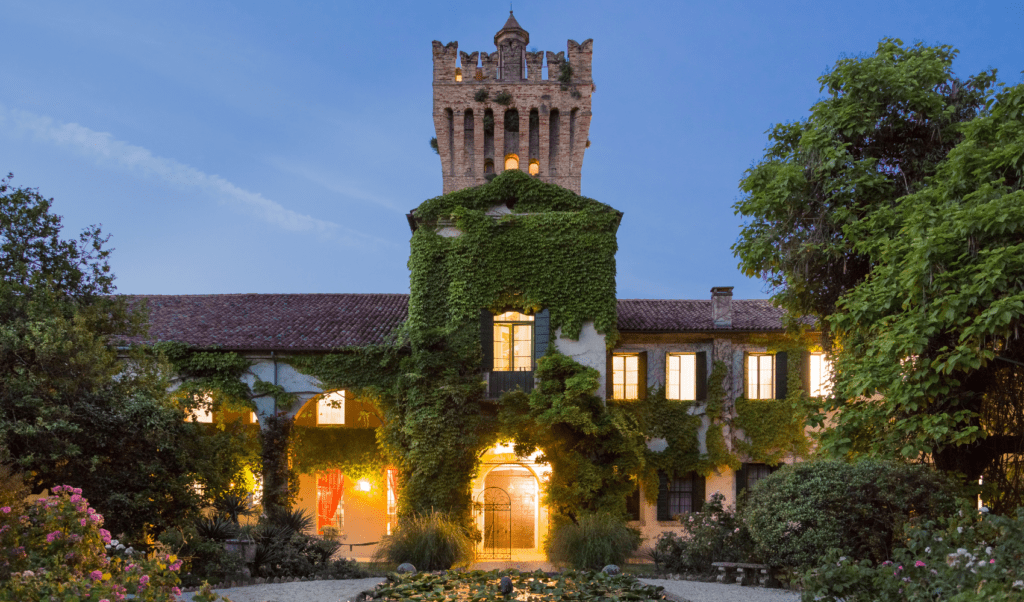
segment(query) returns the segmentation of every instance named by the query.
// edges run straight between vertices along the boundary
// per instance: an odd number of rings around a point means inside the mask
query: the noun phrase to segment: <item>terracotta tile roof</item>
[[[146,300],[149,310],[150,324],[148,341],[178,341],[202,348],[216,345],[226,349],[242,350],[321,351],[347,346],[380,343],[386,335],[407,318],[408,294],[228,294],[224,295],[145,295],[129,296],[134,300]]]
[[[380,343],[389,332],[406,320],[408,309],[408,294],[232,294],[228,295],[145,295],[129,296],[134,302],[146,300],[150,316],[149,341],[181,341],[200,348],[214,346],[235,350],[324,351],[341,347]],[[635,332],[688,332],[713,330],[710,300],[666,300],[625,299],[617,301],[619,330]],[[766,300],[733,300],[733,330],[748,331],[781,330],[782,310],[775,308]]]
[[[618,304],[618,326],[621,331],[646,332],[670,332],[724,330],[714,328],[712,317],[711,300],[664,300],[642,299],[619,299]],[[752,300],[732,299],[733,318],[732,323],[732,330],[747,331],[758,331],[781,330],[784,311],[773,306],[770,301],[762,299]]]

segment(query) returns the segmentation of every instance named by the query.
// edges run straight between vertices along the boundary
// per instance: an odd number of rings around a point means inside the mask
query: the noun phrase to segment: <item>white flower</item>
[[[133,548],[129,546],[125,551],[125,555],[130,556],[136,551]]]
[[[985,551],[986,555],[987,555],[991,556],[993,552],[993,548],[989,546],[990,547],[986,547]]]
[[[942,537],[937,537],[935,538],[937,542],[941,542],[943,541]]]
[[[115,539],[113,539],[110,541],[110,545],[115,546],[116,546],[120,543],[119,540]]]
[[[925,550],[926,553],[931,553],[931,549],[930,547],[926,547]]]
[[[963,555],[964,556],[968,555],[968,551],[964,548],[958,548],[956,553],[959,555]]]
[[[980,560],[977,562],[977,566],[982,567],[983,567],[987,564],[986,561],[982,560]]]
[[[1015,589],[1024,589],[1024,580],[1018,580],[1014,582],[1013,581],[1012,587]]]
[[[957,528],[957,532],[961,534],[963,533],[963,527],[959,526]]]
[[[980,512],[983,513],[987,513],[990,511],[988,507],[987,506],[983,506],[980,508]]]
[[[112,546],[110,544],[106,544],[105,547],[105,549],[110,550]]]
[[[125,546],[122,544],[118,544],[116,548],[117,550],[121,550],[125,549]]]

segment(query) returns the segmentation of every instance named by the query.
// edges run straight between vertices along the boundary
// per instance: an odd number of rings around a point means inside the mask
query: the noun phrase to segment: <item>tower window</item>
[[[533,328],[534,316],[512,311],[494,316],[493,334],[494,352],[494,371],[506,372],[511,371],[529,371],[533,369],[532,363],[533,355]]]
[[[461,82],[462,80],[462,72],[461,68],[456,68],[455,73],[455,81],[457,82]]]
[[[530,161],[529,166],[529,173],[531,176],[535,176],[539,174],[539,160],[534,159]]]
[[[504,170],[519,170],[519,156],[513,153],[511,153],[505,156]]]
[[[484,166],[484,174],[494,174],[494,161],[491,159],[485,159]]]

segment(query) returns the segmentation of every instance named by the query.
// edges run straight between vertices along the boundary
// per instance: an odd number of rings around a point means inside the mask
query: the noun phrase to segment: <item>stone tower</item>
[[[580,194],[581,168],[588,139],[591,114],[591,96],[594,90],[591,72],[592,39],[579,43],[569,39],[567,52],[528,52],[529,33],[520,26],[510,11],[508,20],[495,36],[496,52],[459,52],[457,41],[444,45],[438,41],[433,42],[433,115],[442,169],[444,193],[479,185],[506,169],[517,169]]]

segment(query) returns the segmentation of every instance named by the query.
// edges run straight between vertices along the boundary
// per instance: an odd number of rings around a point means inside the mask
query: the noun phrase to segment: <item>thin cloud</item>
[[[337,224],[295,212],[259,194],[242,189],[218,175],[211,175],[172,159],[155,156],[147,149],[118,140],[108,133],[94,131],[74,123],[59,123],[50,118],[19,110],[9,109],[0,104],[0,126],[29,133],[40,140],[76,150],[99,161],[112,162],[128,169],[154,176],[174,185],[200,189],[220,200],[229,203],[261,220],[294,232],[314,232],[327,235],[337,233],[340,228]]]
[[[294,161],[282,158],[271,158],[267,161],[277,169],[304,178],[329,191],[354,199],[374,203],[392,211],[404,214],[404,210],[391,200],[367,192],[348,181],[344,181],[333,174],[327,175],[308,166]]]

